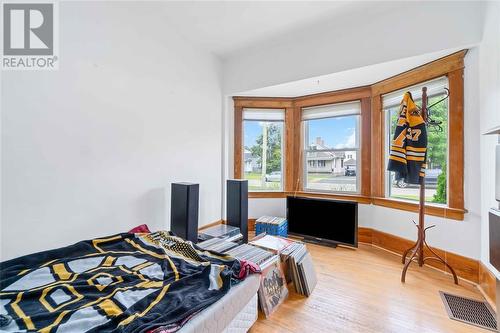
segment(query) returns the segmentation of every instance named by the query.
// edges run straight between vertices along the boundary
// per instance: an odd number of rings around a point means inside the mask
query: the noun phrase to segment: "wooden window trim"
[[[297,97],[293,99],[294,105],[299,108],[304,108],[331,104],[340,103],[358,100],[371,97],[371,90],[370,86],[365,86],[363,87],[359,87],[335,91],[303,96]]]
[[[294,196],[312,198],[325,198],[330,199],[341,200],[354,201],[360,203],[368,204],[372,203],[371,197],[358,194],[346,194],[328,193],[303,191],[291,192],[285,192],[249,192],[249,198],[257,199],[268,198],[285,198],[289,196]]]
[[[361,144],[360,148],[361,156],[361,187],[359,192],[351,195],[356,196],[370,196],[370,137],[371,129],[370,125],[371,111],[370,94],[371,96],[371,87],[361,87],[294,98],[250,97],[233,96],[235,112],[234,121],[234,178],[239,179],[243,178],[243,167],[242,163],[243,151],[243,108],[280,108],[285,109],[285,118],[284,169],[283,186],[284,192],[302,191],[304,181],[303,176],[302,117],[301,119],[302,108],[360,100],[361,104],[361,123],[360,130]],[[279,191],[256,191],[248,193],[250,197],[280,197]],[[337,195],[344,196],[344,193],[326,192],[325,195]],[[309,193],[318,193],[314,191]],[[277,193],[275,195],[269,193]]]
[[[234,123],[234,175],[233,175],[235,179],[242,179],[243,173],[243,134],[242,136],[243,130],[243,107],[235,104]]]
[[[234,179],[243,179],[243,108],[250,108],[279,109],[285,109],[285,119],[283,123],[283,132],[284,136],[283,149],[283,164],[282,169],[284,173],[282,177],[282,187],[281,191],[254,191],[249,193],[281,193],[289,189],[289,184],[293,183],[293,164],[294,152],[293,141],[287,138],[294,138],[295,132],[293,114],[294,109],[292,100],[288,98],[280,98],[238,97],[233,97],[235,114],[234,115]]]
[[[286,196],[295,196],[311,198],[322,198],[339,200],[348,201],[352,201],[365,204],[370,204],[372,199],[368,196],[364,196],[360,194],[351,194],[333,193],[311,192],[300,191],[298,192],[290,192],[286,193]]]
[[[265,191],[256,191],[254,192],[249,192],[248,195],[249,198],[286,198],[286,192],[282,191],[267,192]]]
[[[447,76],[451,93],[449,101],[449,142],[453,143],[448,146],[449,171],[448,186],[448,206],[443,206],[430,204],[426,204],[426,214],[457,220],[463,220],[465,212],[463,190],[464,186],[463,119],[464,103],[463,99],[464,91],[463,79],[464,59],[467,50],[463,50],[371,85],[293,98],[271,97],[233,97],[235,113],[234,118],[234,178],[242,178],[243,174],[242,158],[243,154],[242,140],[243,108],[278,108],[285,109],[284,176],[283,192],[249,192],[249,198],[284,198],[289,195],[329,198],[341,200],[348,200],[414,212],[419,208],[417,203],[385,197],[385,161],[384,118],[382,114],[382,95],[442,76]],[[346,194],[335,192],[322,193],[303,191],[303,155],[301,121],[301,108],[352,101],[360,100],[362,105],[361,116],[361,186],[359,194]]]

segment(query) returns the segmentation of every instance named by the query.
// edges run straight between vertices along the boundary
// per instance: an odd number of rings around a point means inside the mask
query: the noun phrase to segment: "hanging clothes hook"
[[[444,88],[446,92],[446,93],[445,97],[444,97],[438,101],[427,107],[428,110],[432,108],[434,106],[449,98],[450,94],[450,92],[448,88]]]
[[[443,130],[442,125],[441,127],[442,121],[437,121],[431,118],[432,111],[432,107],[433,107],[444,101],[449,98],[450,94],[450,92],[448,88],[444,88],[446,92],[446,93],[445,97],[437,101],[431,105],[427,107],[427,125],[431,128],[436,129],[440,132],[444,131]]]

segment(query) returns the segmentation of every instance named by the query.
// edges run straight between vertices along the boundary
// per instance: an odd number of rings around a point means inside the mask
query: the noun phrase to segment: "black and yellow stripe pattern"
[[[425,167],[427,148],[427,135],[425,122],[418,108],[414,102],[410,93],[406,92],[401,102],[395,132],[391,141],[388,168],[389,171],[394,171],[396,179],[404,179],[406,183],[416,184],[420,183],[421,178],[425,176]]]
[[[184,322],[187,317],[216,301],[225,294],[230,287],[233,268],[239,270],[239,262],[231,258],[221,258],[196,250],[192,244],[175,237],[171,239],[177,245],[168,249],[147,234],[120,234],[113,236],[80,242],[68,247],[26,256],[1,263],[0,294],[0,313],[11,320],[5,327],[0,327],[0,331],[15,332],[26,330],[46,333],[57,332],[109,332],[114,331],[129,332],[156,328],[163,323],[169,323],[171,328]]]

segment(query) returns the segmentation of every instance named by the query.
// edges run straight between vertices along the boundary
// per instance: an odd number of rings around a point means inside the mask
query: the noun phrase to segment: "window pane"
[[[311,120],[305,121],[307,136],[306,149],[314,149],[318,150],[327,149],[340,149],[357,148],[359,144],[358,131],[359,115],[348,116]]]
[[[344,192],[358,192],[359,158],[359,127],[360,115],[350,115],[346,116],[308,120],[304,121],[306,142],[305,143],[305,188],[309,190]]]
[[[310,151],[306,152],[306,189],[324,191],[349,192],[357,192],[357,174],[358,166],[356,157],[359,151],[352,151],[336,151],[332,152],[324,151]]]
[[[263,191],[281,190],[283,186],[282,157],[282,150],[283,122],[279,121],[260,121],[246,120],[243,122],[244,140],[244,179],[249,180],[249,190],[254,191],[265,190]]]
[[[426,202],[443,204],[447,204],[447,163],[448,153],[447,149],[448,139],[448,101],[443,101],[433,107],[431,111],[431,118],[436,121],[441,121],[441,129],[434,127],[428,127],[427,167],[425,181],[426,185],[425,198]],[[387,172],[386,185],[390,197],[401,199],[419,201],[419,185],[407,184],[403,181],[395,181],[395,177],[394,172]],[[386,156],[385,161],[388,162],[388,155],[390,148],[390,141],[395,130],[400,105],[389,108],[385,110],[387,114],[388,132],[386,140]],[[430,98],[428,104],[430,105],[442,99],[445,95],[438,95]],[[421,99],[414,101],[421,106]]]

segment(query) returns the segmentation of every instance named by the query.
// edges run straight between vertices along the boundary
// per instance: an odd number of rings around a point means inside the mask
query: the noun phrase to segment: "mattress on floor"
[[[179,332],[184,333],[198,332],[209,333],[232,332],[246,332],[257,319],[257,292],[259,287],[260,275],[256,274],[252,274],[239,284],[231,288],[228,294],[218,301],[202,311],[186,323]]]

